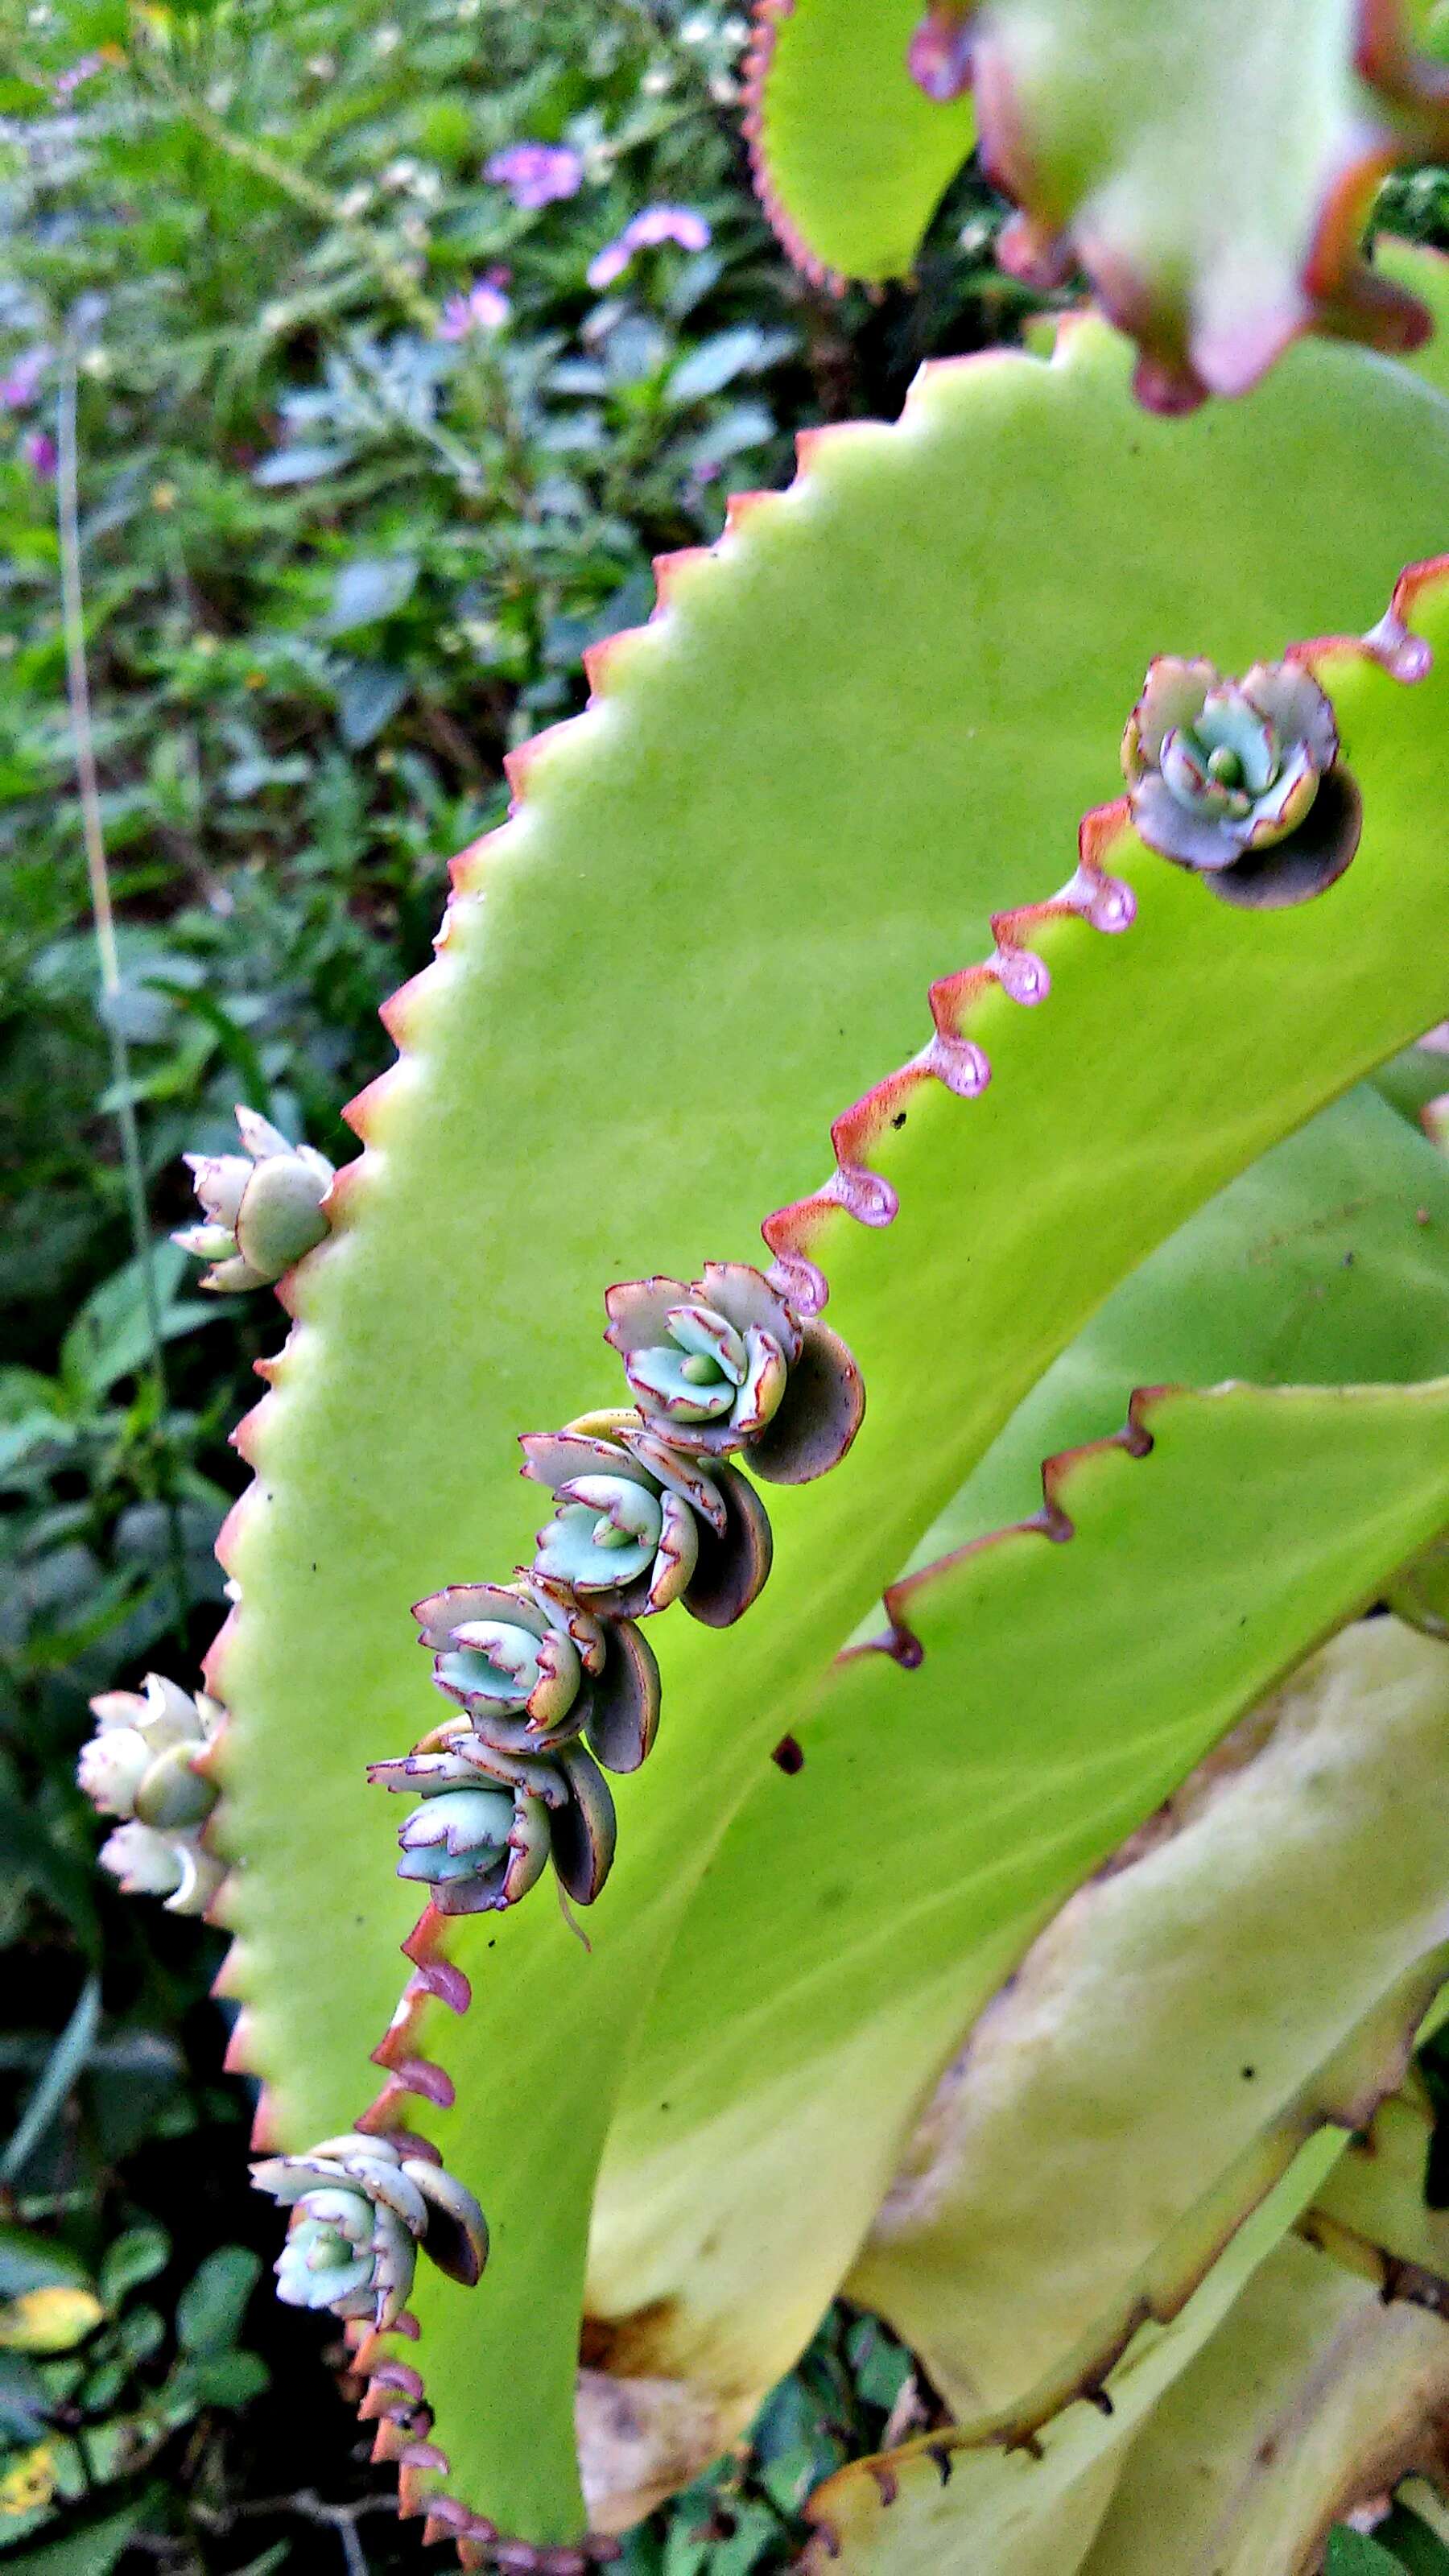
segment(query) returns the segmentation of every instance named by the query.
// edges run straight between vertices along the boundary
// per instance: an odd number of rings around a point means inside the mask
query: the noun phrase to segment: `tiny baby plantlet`
[[[187,1160],[206,1223],[178,1231],[173,1239],[186,1251],[212,1264],[198,1284],[217,1293],[243,1291],[274,1283],[325,1236],[328,1224],[322,1208],[335,1176],[332,1165],[311,1147],[294,1145],[258,1113],[239,1105],[235,1113],[245,1154],[221,1156],[190,1155]]]
[[[260,2078],[257,2182],[293,2207],[282,2297],[340,2315],[404,2512],[471,2566],[575,2576],[738,2438],[843,2285],[923,2359],[942,2420],[815,2497],[810,2564],[1127,2576],[1190,2509],[1172,2492],[1179,2394],[1208,2384],[1219,2517],[1188,2567],[1309,2565],[1337,2509],[1422,2460],[1424,2413],[1373,2400],[1341,2485],[1285,2482],[1240,2501],[1225,2388],[1265,2299],[1287,2309],[1285,2382],[1409,2260],[1415,2385],[1449,2400],[1443,2281],[1415,2193],[1350,2220],[1332,2182],[1347,2140],[1395,2103],[1445,1980],[1447,1650],[1432,1607],[1449,1506],[1449,1171],[1366,1079],[1443,1015],[1449,723],[1449,404],[1422,373],[1305,340],[1239,405],[1157,423],[1133,399],[1247,382],[1294,329],[1266,251],[1267,303],[1230,368],[1210,306],[1218,271],[1123,309],[1146,357],[1097,317],[1074,317],[1051,352],[928,367],[899,422],[808,435],[790,491],[735,500],[719,547],[661,562],[656,616],[591,656],[589,712],[513,755],[511,820],[459,860],[435,963],[385,1009],[398,1060],[352,1106],[358,1161],[295,1188],[306,1243],[278,1283],[293,1328],[237,1441],[255,1476],[220,1541],[234,1604],[207,1670],[227,1720],[205,1754],[236,2066]],[[1379,35],[1366,72],[1329,43],[1305,168],[1370,77],[1408,133],[1431,89]],[[858,25],[941,94],[962,24],[872,7]],[[206,1174],[223,1269],[282,1267],[279,1239],[249,1243],[248,1194],[290,1148],[277,1139],[244,1186]],[[782,82],[831,13],[801,0],[771,26]],[[972,23],[977,86],[1024,24],[1005,6]],[[410,1797],[399,1869],[369,1781]],[[433,1725],[409,1605],[449,1715]],[[1082,204],[1106,111],[1089,88]]]
[[[91,1702],[98,1730],[82,1750],[77,1767],[78,1784],[101,1814],[121,1819],[100,1850],[101,1865],[113,1873],[127,1892],[159,1895],[172,1912],[202,1914],[218,1890],[222,1867],[202,1841],[202,1830],[217,1795],[202,1766],[222,1722],[223,1710],[202,1692],[192,1696],[161,1676],[150,1674],[141,1693],[120,1691],[101,1694]]]
[[[420,2244],[449,2275],[470,2286],[478,2280],[487,2256],[487,2230],[473,2197],[443,2171],[434,2153],[403,2154],[390,2139],[350,2135],[324,2142],[303,2156],[273,2158],[253,2167],[254,2183],[291,2211],[287,2243],[276,2265],[279,2298],[293,2306],[326,2307],[342,2318],[366,2317],[379,2332],[395,2324],[404,2311]]]

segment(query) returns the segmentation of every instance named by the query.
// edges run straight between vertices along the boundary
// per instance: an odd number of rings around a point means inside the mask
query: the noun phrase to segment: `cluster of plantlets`
[[[692,1286],[659,1276],[609,1289],[607,1338],[621,1354],[638,1409],[583,1416],[554,1435],[522,1434],[526,1475],[552,1492],[557,1513],[537,1536],[537,1554],[511,1585],[456,1584],[415,1606],[439,1688],[468,1714],[427,1734],[405,1758],[370,1765],[371,1780],[426,1801],[401,1828],[401,1876],[426,1882],[443,1914],[498,1909],[518,1901],[552,1859],[561,1889],[581,1905],[596,1901],[614,1858],[616,1816],[603,1771],[635,1772],[653,1747],[660,1716],[659,1664],[637,1623],[676,1602],[704,1625],[727,1628],[752,1605],[769,1574],[773,1541],[764,1507],[735,1459],[769,1481],[803,1483],[839,1462],[856,1436],[865,1396],[847,1350],[828,1329],[797,1314],[761,1273],[741,1264],[711,1264]]]

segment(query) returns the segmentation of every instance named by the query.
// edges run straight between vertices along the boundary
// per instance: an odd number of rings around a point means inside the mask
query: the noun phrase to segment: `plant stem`
[[[85,645],[78,497],[77,368],[74,338],[66,338],[57,411],[57,511],[67,688],[87,869],[100,968],[101,1014],[107,1028],[131,1235],[141,1285],[150,1347],[150,1376],[157,1434],[163,1437],[169,1400],[161,1322],[129,1053],[120,1011],[121,975],[101,813]],[[185,1647],[186,1584],[184,1543],[169,1471],[164,1486],[175,1634]]]

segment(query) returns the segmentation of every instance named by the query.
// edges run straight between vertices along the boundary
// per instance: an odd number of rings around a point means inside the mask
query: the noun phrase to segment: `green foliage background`
[[[352,2418],[317,2366],[325,2334],[248,2297],[274,2229],[245,2188],[246,2087],[222,2078],[223,2013],[206,1999],[220,1936],[117,1896],[93,1874],[96,1822],[71,1782],[89,1694],[161,1665],[189,1683],[224,1606],[211,1541],[242,1476],[226,1445],[279,1316],[197,1298],[164,1232],[187,1215],[181,1148],[222,1146],[239,1097],[338,1157],[352,1150],[340,1105],[388,1059],[376,1005],[426,958],[451,855],[503,813],[505,752],[583,702],[582,650],[649,613],[652,555],[715,537],[731,491],[784,480],[796,426],[895,409],[920,358],[1012,335],[1028,308],[990,261],[1002,208],[970,173],[950,193],[910,291],[831,303],[790,274],[754,207],[737,130],[742,17],[665,0],[226,0],[190,7],[7,0],[0,12],[0,1226],[0,1930],[16,2025],[0,2044],[16,2127],[0,2171],[0,2303],[39,2288],[90,2285],[97,2316],[64,2351],[0,2350],[0,2481],[0,2547],[16,2568],[260,2575],[287,2564],[389,2569],[415,2563]],[[930,2403],[878,2325],[839,2309],[734,2459],[630,2545],[636,2576],[736,2576],[787,2562],[796,2510],[813,2483]],[[147,1368],[143,1282],[131,1253],[67,713],[51,456],[62,349],[78,364],[84,600],[106,839],[121,917],[122,1025],[147,1175],[166,1385]],[[707,250],[650,249],[602,296],[587,284],[589,261],[648,205],[689,206],[712,227]],[[576,195],[531,212],[483,176],[491,154],[523,139],[569,145],[583,165]],[[1386,214],[1402,230],[1449,239],[1443,173],[1396,182]],[[485,277],[509,299],[502,330],[440,337],[442,308]]]

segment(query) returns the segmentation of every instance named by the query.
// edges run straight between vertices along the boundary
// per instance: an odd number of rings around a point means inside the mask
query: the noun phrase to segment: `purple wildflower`
[[[583,183],[584,165],[581,156],[569,147],[523,142],[493,156],[485,166],[485,179],[507,188],[519,209],[536,210],[551,202],[574,197]]]
[[[52,86],[53,101],[63,103],[82,85],[105,67],[106,57],[102,52],[92,52],[83,56],[56,77]]]
[[[692,253],[707,249],[712,237],[711,228],[704,216],[687,207],[654,206],[645,209],[631,219],[620,234],[595,256],[587,271],[588,284],[596,291],[606,290],[628,268],[637,252],[671,242]]]
[[[21,411],[30,408],[37,398],[42,378],[51,356],[50,348],[36,345],[20,355],[7,374],[0,378],[0,407],[13,411]]]
[[[494,332],[507,324],[511,310],[508,298],[489,279],[480,279],[464,294],[454,294],[447,299],[438,328],[438,337],[448,341],[460,341],[479,331]]]
[[[31,431],[21,440],[19,452],[22,460],[38,480],[49,481],[55,479],[58,463],[58,451],[54,440],[44,431]]]

